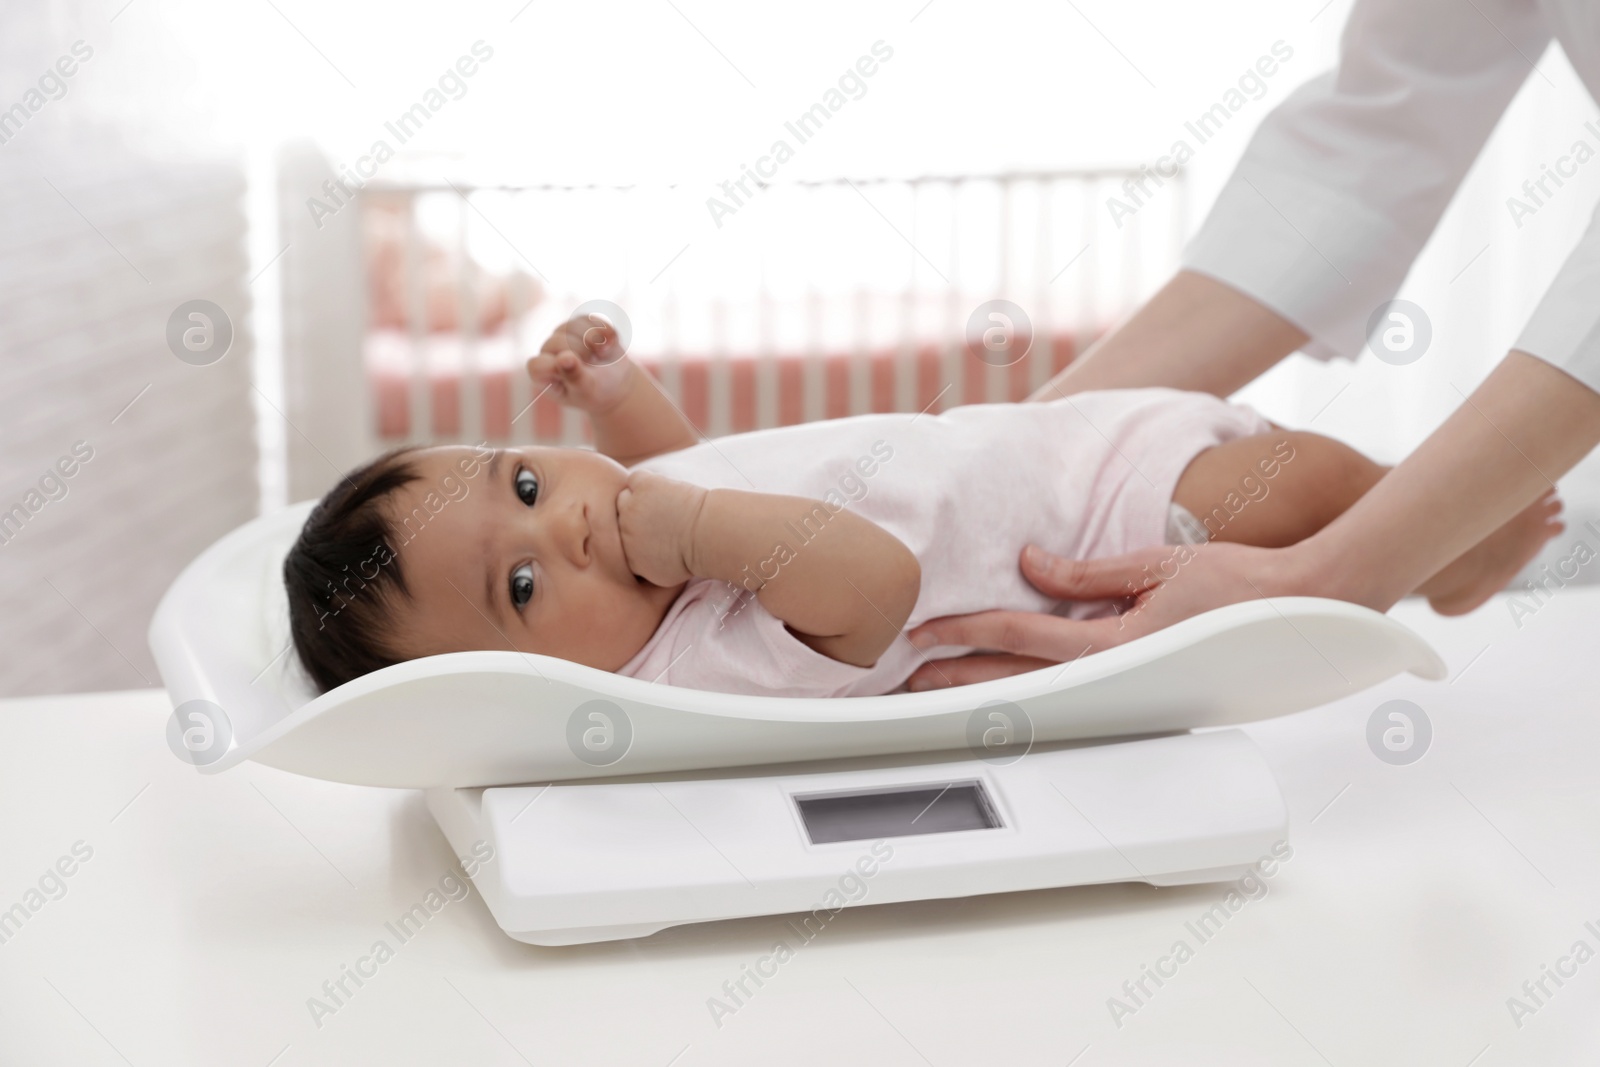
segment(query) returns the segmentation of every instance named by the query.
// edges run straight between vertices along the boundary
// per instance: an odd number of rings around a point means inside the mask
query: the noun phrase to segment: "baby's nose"
[[[558,521],[558,534],[562,553],[576,566],[587,566],[590,561],[590,526],[588,520],[586,502],[579,500],[563,510]]]

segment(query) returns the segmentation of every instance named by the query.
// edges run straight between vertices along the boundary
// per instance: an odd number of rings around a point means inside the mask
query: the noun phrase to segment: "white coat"
[[[1185,267],[1220,280],[1274,310],[1312,336],[1304,351],[1320,358],[1359,355],[1374,311],[1393,296],[1496,123],[1552,38],[1558,41],[1591,94],[1600,98],[1600,5],[1588,0],[1358,0],[1344,30],[1339,68],[1300,87],[1265,119],[1183,259]],[[1598,211],[1513,346],[1541,358],[1600,392],[1600,216]]]

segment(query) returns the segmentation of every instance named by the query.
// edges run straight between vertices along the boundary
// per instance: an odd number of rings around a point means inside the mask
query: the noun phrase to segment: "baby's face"
[[[421,477],[397,492],[391,500],[395,547],[410,595],[393,597],[394,651],[407,658],[458,651],[511,649],[562,658],[612,672],[626,663],[649,639],[680,589],[656,587],[636,577],[627,566],[620,535],[616,499],[626,480],[626,470],[611,459],[587,450],[533,447],[497,450],[486,463],[481,453],[466,447],[437,447],[410,456]]]

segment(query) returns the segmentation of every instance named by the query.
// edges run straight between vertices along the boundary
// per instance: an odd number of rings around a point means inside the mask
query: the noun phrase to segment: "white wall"
[[[119,51],[141,50],[138,32],[121,33],[97,5],[43,4],[10,10],[0,44],[0,107],[9,107],[79,39],[91,50],[58,99],[47,99],[0,148],[0,552],[0,695],[158,685],[143,633],[157,599],[177,570],[206,544],[253,513],[257,496],[249,368],[251,348],[242,174],[225,163],[184,160],[139,139],[134,128],[95,104],[127,90],[105,75]],[[204,297],[225,308],[236,329],[232,349],[220,361],[204,368],[183,363],[166,347],[167,320],[179,303]]]

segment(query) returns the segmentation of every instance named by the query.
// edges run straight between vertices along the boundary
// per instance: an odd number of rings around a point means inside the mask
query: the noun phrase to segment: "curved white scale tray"
[[[1445,676],[1444,662],[1421,637],[1387,616],[1353,604],[1315,598],[1279,598],[1233,604],[1067,665],[941,692],[830,699],[738,696],[655,684],[541,656],[491,651],[448,654],[397,664],[316,697],[289,649],[280,564],[312,504],[304,503],[253,521],[222,538],[186,567],[165,595],[150,626],[149,640],[174,705],[202,699],[222,707],[232,728],[232,748],[203,770],[216,773],[247,759],[305,775],[347,783],[398,787],[485,786],[968,748],[973,722],[999,700],[1023,709],[1036,742],[1124,736],[1244,722],[1295,712],[1345,697],[1406,671],[1434,680]],[[624,754],[604,767],[580,758],[569,744],[569,721],[582,704],[607,700],[626,715],[612,742],[632,731]],[[591,723],[584,711],[577,732]]]

